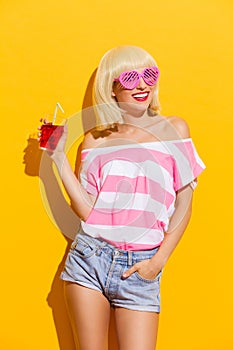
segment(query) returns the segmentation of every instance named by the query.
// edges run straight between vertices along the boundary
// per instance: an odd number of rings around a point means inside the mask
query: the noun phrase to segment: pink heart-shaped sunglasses
[[[142,73],[139,73],[139,72],[135,70],[127,71],[122,72],[119,77],[114,79],[114,81],[119,81],[124,88],[130,90],[134,89],[139,83],[140,79],[141,76],[147,85],[151,86],[155,85],[158,79],[159,75],[159,69],[155,66],[152,67],[149,67],[144,69]]]

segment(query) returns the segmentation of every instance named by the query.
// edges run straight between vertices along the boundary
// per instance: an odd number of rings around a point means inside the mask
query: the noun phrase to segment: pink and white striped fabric
[[[80,175],[81,183],[88,192],[96,197],[96,202],[87,220],[82,222],[83,231],[93,237],[100,238],[117,247],[124,250],[142,250],[151,249],[160,245],[164,237],[164,232],[168,229],[169,220],[175,209],[174,205],[177,191],[186,185],[190,183],[194,189],[197,184],[196,177],[206,168],[198,154],[191,138],[176,140],[122,145],[82,150],[82,167]]]

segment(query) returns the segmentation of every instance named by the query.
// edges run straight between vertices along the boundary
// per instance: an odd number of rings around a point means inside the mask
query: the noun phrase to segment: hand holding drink
[[[64,125],[60,125],[56,124],[55,125],[57,114],[58,107],[64,113],[63,109],[59,103],[57,103],[56,106],[54,113],[53,120],[52,122],[48,122],[45,120],[40,120],[44,122],[44,124],[39,128],[40,130],[40,135],[39,133],[40,139],[40,149],[50,151],[54,151],[56,148],[61,137],[64,132]]]

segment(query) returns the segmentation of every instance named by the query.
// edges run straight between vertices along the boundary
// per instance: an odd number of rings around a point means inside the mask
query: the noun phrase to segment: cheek
[[[130,99],[131,99],[131,94],[129,90],[120,89],[119,87],[119,89],[115,89],[113,93],[114,93],[114,96],[118,102],[122,102],[127,101]]]
[[[153,87],[150,92],[150,99],[149,97],[150,101],[151,102],[154,96],[155,88],[156,87]]]
[[[115,82],[113,85],[112,89],[112,93],[114,96],[118,95],[124,90],[120,83],[119,82]]]
[[[151,89],[151,94],[154,95],[155,90],[156,86],[152,86]]]

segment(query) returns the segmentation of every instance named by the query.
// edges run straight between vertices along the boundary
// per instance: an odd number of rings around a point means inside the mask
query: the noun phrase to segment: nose
[[[144,90],[147,86],[147,85],[143,79],[142,75],[141,77],[140,75],[139,82],[136,88],[139,89]]]

